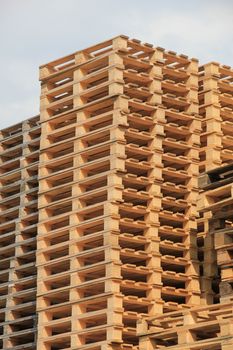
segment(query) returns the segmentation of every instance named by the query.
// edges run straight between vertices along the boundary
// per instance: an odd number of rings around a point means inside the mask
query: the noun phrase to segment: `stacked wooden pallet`
[[[0,140],[1,153],[0,176],[0,282],[0,349],[36,349],[36,274],[35,259],[38,212],[37,208],[38,188],[38,183],[37,179],[38,171],[39,147],[40,128],[39,123],[39,115],[21,123],[5,129],[1,131]]]
[[[77,349],[127,349],[137,347],[136,322],[142,315],[147,316],[179,309],[185,304],[198,305],[200,301],[197,254],[195,237],[198,164],[198,151],[200,135],[200,120],[198,116],[198,80],[197,61],[136,40],[131,40],[123,35],[55,61],[41,67],[40,78],[42,83],[41,104],[41,119],[42,127],[39,179],[39,221],[37,242],[38,246],[37,260],[38,278],[37,283],[38,341],[37,345],[40,350]]]
[[[203,117],[202,134],[201,140],[202,142],[202,147],[200,155],[201,159],[200,166],[200,171],[204,172],[217,167],[222,164],[232,163],[233,159],[233,89],[232,85],[233,71],[231,67],[212,62],[200,67],[199,70],[199,101],[200,107],[199,114]]]
[[[220,286],[220,296],[224,298],[232,296],[233,273],[233,258],[232,254],[233,248],[233,212],[232,208],[233,198],[233,165],[226,165],[208,172],[200,178],[200,186],[204,191],[200,197],[200,210],[203,212],[207,212],[209,216],[209,235],[212,235],[214,243],[214,249],[216,252],[216,268],[218,268],[220,272],[220,277],[221,281]]]
[[[233,322],[233,302],[229,303],[198,307],[169,313],[159,316],[143,320],[138,323],[138,334],[140,339],[139,348],[141,350],[154,350],[158,349],[177,350],[232,350],[233,346],[233,330],[232,326]]]
[[[198,62],[183,55],[178,55],[174,52],[161,50],[157,47],[156,56],[163,60],[162,71],[162,104],[165,109],[164,137],[162,139],[162,171],[161,194],[162,198],[159,216],[159,230],[162,278],[162,300],[167,302],[162,311],[166,312],[177,308],[177,304],[199,304],[200,295],[199,286],[199,265],[197,261],[196,236],[196,203],[198,192],[198,185],[197,180],[199,168],[199,153],[201,126],[201,122],[198,115]]]
[[[212,62],[200,67],[199,70],[199,113],[202,118],[202,129],[200,155],[200,173],[205,172],[215,168],[232,162],[233,158],[233,127],[233,98],[232,94],[233,90],[232,86],[233,70],[228,66],[221,65],[218,63]],[[202,299],[209,303],[218,301],[219,292],[218,287],[219,282],[217,276],[218,274],[216,262],[216,256],[214,252],[214,243],[213,236],[208,234],[209,230],[209,222],[208,213],[201,213],[198,222],[198,235],[199,257],[201,264],[201,273],[203,276],[201,281]]]

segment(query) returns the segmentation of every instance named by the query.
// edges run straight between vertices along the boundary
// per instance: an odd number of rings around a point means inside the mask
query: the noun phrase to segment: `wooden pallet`
[[[225,184],[231,183],[231,164],[233,159],[232,154],[232,120],[233,116],[232,109],[233,103],[231,82],[233,74],[231,67],[221,65],[215,62],[211,62],[203,66],[199,67],[199,114],[202,119],[202,123],[201,146],[199,155],[200,157],[200,173],[202,173],[199,180],[199,187],[208,190],[221,186]],[[217,285],[218,275],[216,259],[217,259],[215,252],[213,252],[214,244],[214,236],[209,236],[208,231],[212,228],[208,228],[209,222],[208,214],[200,213],[205,228],[202,232],[203,224],[199,225],[199,256],[203,255],[203,263],[201,264],[203,272],[203,285],[206,285],[206,280],[210,277],[215,286],[212,286],[215,295],[214,300],[218,294],[218,289]],[[211,262],[209,258],[212,254]]]
[[[1,331],[0,338],[0,349],[36,349],[36,274],[35,259],[38,213],[37,205],[38,193],[38,178],[39,140],[40,134],[39,115],[16,125],[5,129],[1,131],[0,145],[1,149],[0,182],[1,186],[0,193],[0,210],[1,214],[0,229],[0,269],[1,283],[0,288],[1,292],[0,327]]]
[[[212,262],[212,266],[214,266],[220,270],[219,282],[220,290],[220,295],[222,299],[229,298],[231,297],[233,292],[232,288],[233,278],[233,257],[232,253],[233,249],[233,243],[232,232],[233,234],[232,223],[232,184],[233,179],[232,174],[232,164],[209,171],[202,177],[205,178],[206,185],[203,186],[203,191],[200,197],[199,207],[202,212],[205,212],[208,222],[209,231],[207,236],[211,242],[211,247],[209,247],[209,253],[215,251],[216,259]]]
[[[180,309],[183,304],[198,305],[200,298],[197,253],[195,238],[196,203],[198,192],[197,184],[201,122],[198,116],[198,96],[197,91],[198,77],[197,60],[121,36],[40,67],[40,76],[42,81],[41,110],[42,133],[40,161],[39,224],[37,242],[38,293],[37,306],[39,322],[38,348],[48,350],[53,345],[61,348],[98,349],[106,342],[113,347],[130,348],[137,346],[136,323],[141,316]]]
[[[226,304],[218,304],[209,306],[188,308],[182,310],[178,312],[173,312],[158,316],[146,318],[138,321],[137,333],[139,337],[139,349],[163,349],[163,348],[175,350],[181,349],[186,350],[200,350],[204,349],[208,350],[213,349],[228,350],[232,349],[233,343],[233,332],[232,328],[233,316],[233,304],[231,302]]]
[[[227,164],[232,163],[232,140],[233,102],[231,81],[233,76],[233,71],[231,67],[222,65],[215,62],[211,62],[199,68],[199,112],[203,119],[202,148],[201,157],[202,155],[202,161],[200,165],[200,171],[202,172]]]

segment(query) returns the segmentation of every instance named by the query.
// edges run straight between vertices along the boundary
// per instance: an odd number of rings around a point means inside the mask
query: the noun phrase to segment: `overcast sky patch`
[[[191,1],[183,0],[143,0],[41,0],[0,0],[0,34],[1,46],[0,65],[1,69],[0,100],[0,129],[39,113],[39,97],[40,85],[38,79],[38,66],[42,64],[120,34],[124,34],[179,53],[184,53],[191,57],[197,57],[203,63],[214,61],[233,66],[233,20],[233,0],[195,0]]]

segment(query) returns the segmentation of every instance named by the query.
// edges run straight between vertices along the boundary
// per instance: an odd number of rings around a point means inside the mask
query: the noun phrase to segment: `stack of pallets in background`
[[[2,130],[0,138],[1,153],[0,176],[0,281],[0,349],[36,349],[36,268],[35,264],[36,260],[36,244],[38,213],[37,201],[38,197],[38,168],[40,137],[39,115],[21,123]]]
[[[233,71],[231,67],[222,65],[218,63],[212,62],[199,67],[199,113],[202,120],[201,149],[200,147],[200,173],[208,171],[222,165],[231,164],[233,160],[233,92],[232,82],[233,76]],[[208,234],[209,230],[209,213],[200,213],[200,217],[198,221],[198,233],[199,259],[201,263],[201,272],[202,276],[201,281],[202,299],[207,301],[207,303],[218,302],[219,298],[219,290],[218,286],[219,282],[216,276],[218,273],[216,269],[216,258],[214,246],[213,236]]]
[[[229,303],[195,307],[188,309],[184,309],[180,311],[168,313],[163,315],[146,319],[138,323],[138,333],[140,340],[139,350],[154,350],[158,349],[181,350],[232,350],[233,346],[233,330],[232,326],[233,322],[233,303],[229,301]]]
[[[219,276],[220,290],[220,295],[221,301],[233,297],[232,293],[233,275],[233,211],[232,207],[233,201],[233,165],[230,164],[216,169],[211,170],[202,176],[200,178],[200,187],[203,191],[200,196],[200,211],[208,213],[209,219],[209,230],[208,235],[212,237],[214,244],[214,250],[216,253],[216,261],[213,267]]]
[[[233,90],[232,82],[233,76],[233,69],[228,66],[221,65],[218,63],[212,62],[200,67],[199,70],[199,104],[200,106],[199,113],[203,120],[201,141],[202,145],[200,155],[200,172],[204,172],[212,169],[224,164],[232,163],[233,159],[233,94],[232,96]]]
[[[232,207],[233,199],[233,165],[229,164],[224,166],[210,170],[199,177],[199,187],[201,191],[198,202],[198,208],[201,213],[206,213],[205,219],[208,225],[208,232],[206,232],[206,240],[213,243],[213,247],[206,245],[203,251],[205,258],[203,262],[203,272],[209,272],[209,281],[218,279],[220,303],[198,307],[191,307],[187,305],[180,311],[167,313],[162,315],[156,315],[152,317],[143,318],[138,322],[139,350],[169,349],[176,350],[180,349],[185,350],[231,350],[233,346],[233,259],[232,250],[233,252],[233,211]],[[206,282],[206,296],[209,297],[208,285]],[[204,275],[203,282],[207,281]],[[212,259],[215,252],[216,258]]]
[[[70,349],[88,349],[125,348],[137,346],[136,323],[140,317],[179,309],[183,304],[200,305],[197,252],[195,237],[198,164],[198,149],[200,141],[200,120],[197,115],[198,109],[198,61],[157,47],[121,36],[113,39],[42,66],[40,72],[42,84],[41,105],[41,135],[38,248],[37,260],[38,276],[37,309],[39,318],[38,346],[41,350]]]

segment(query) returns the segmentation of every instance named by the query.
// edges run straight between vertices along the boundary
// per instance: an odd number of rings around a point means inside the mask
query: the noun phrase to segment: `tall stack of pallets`
[[[202,129],[200,155],[200,171],[199,186],[200,194],[198,200],[198,210],[201,216],[197,221],[199,231],[197,236],[199,247],[201,293],[202,303],[213,304],[199,307],[191,307],[187,305],[181,311],[171,312],[153,317],[149,317],[138,322],[139,349],[144,350],[165,348],[175,350],[181,349],[186,350],[231,350],[233,346],[233,248],[233,212],[232,208],[233,198],[232,131],[233,106],[232,87],[233,70],[229,67],[221,66],[216,63],[211,63],[200,68],[199,77],[199,112],[202,119]]]
[[[216,276],[208,276],[209,279],[218,277],[220,299],[220,303],[198,307],[191,307],[187,305],[181,311],[171,312],[162,315],[143,319],[138,322],[138,335],[140,339],[139,346],[139,350],[152,350],[164,348],[175,350],[209,350],[213,349],[220,350],[231,350],[233,347],[233,249],[233,211],[232,207],[233,199],[233,164],[228,164],[224,166],[210,170],[200,176],[200,188],[202,191],[199,198],[198,204],[199,212],[208,213],[208,226],[207,239],[210,237],[214,245],[213,250],[207,253],[212,254],[216,250],[216,261],[212,262],[211,269],[216,271]],[[204,263],[207,264],[205,259]]]
[[[0,281],[0,349],[16,349],[20,350],[29,349],[36,349],[36,269],[35,265],[36,259],[36,244],[38,213],[37,205],[38,193],[38,164],[39,156],[40,136],[39,115],[21,123],[2,130],[0,137],[1,156],[0,173]]]
[[[122,35],[113,39],[42,66],[40,70],[40,78],[42,83],[41,106],[41,135],[39,185],[39,221],[37,243],[37,260],[38,278],[37,282],[38,346],[39,350],[76,349],[126,349],[137,346],[136,323],[140,317],[176,310],[185,304],[200,305],[197,252],[195,238],[198,165],[198,154],[200,143],[200,120],[198,116],[198,65],[197,60],[132,40]]]
[[[198,63],[196,59],[190,59],[186,56],[177,54],[173,52],[161,50],[157,48],[156,53],[159,58],[163,60],[162,71],[162,104],[164,108],[165,121],[164,126],[164,138],[162,138],[162,160],[161,205],[159,216],[159,232],[162,275],[162,300],[167,301],[161,311],[166,312],[177,309],[178,304],[185,304],[196,305],[200,303],[199,277],[199,264],[197,258],[196,231],[196,220],[197,216],[196,203],[198,192],[199,156],[201,121],[198,115]]]
[[[199,112],[203,119],[201,142],[202,144],[200,155],[200,172],[204,172],[212,169],[224,164],[232,163],[233,159],[233,89],[232,85],[233,73],[233,69],[228,66],[220,65],[219,63],[211,62],[199,68],[199,103],[200,107]]]
[[[218,272],[218,276],[220,289],[219,293],[220,295],[220,301],[223,302],[228,299],[233,300],[233,253],[232,255],[233,247],[233,241],[232,237],[233,231],[233,212],[232,208],[233,198],[233,165],[229,164],[216,169],[211,170],[201,177],[201,187],[204,192],[200,195],[200,211],[209,213],[209,231],[208,233],[212,238],[216,255],[216,259],[215,268]]]
[[[233,159],[233,89],[232,85],[233,73],[232,67],[221,65],[215,62],[211,62],[199,68],[199,113],[202,119],[202,128],[200,158],[200,173],[205,172],[220,166],[232,163]],[[208,303],[217,302],[219,299],[218,283],[219,284],[215,250],[213,236],[208,234],[209,230],[209,213],[207,212],[200,215],[198,222],[198,231],[199,259],[202,260],[201,269],[203,275],[201,286],[203,299]]]
[[[0,200],[0,349],[23,350],[121,350],[138,349],[137,321],[141,339],[140,350],[174,346],[187,350],[213,349],[229,350],[232,345],[232,273],[233,243],[231,234],[233,212],[231,218],[233,141],[232,83],[233,72],[230,67],[212,63],[199,67],[196,59],[123,36],[114,38],[44,65],[40,67],[41,93],[40,115],[1,131]],[[222,305],[200,307],[200,304],[217,303],[220,298]],[[205,172],[198,182],[200,172]],[[198,215],[197,206],[202,209]]]

